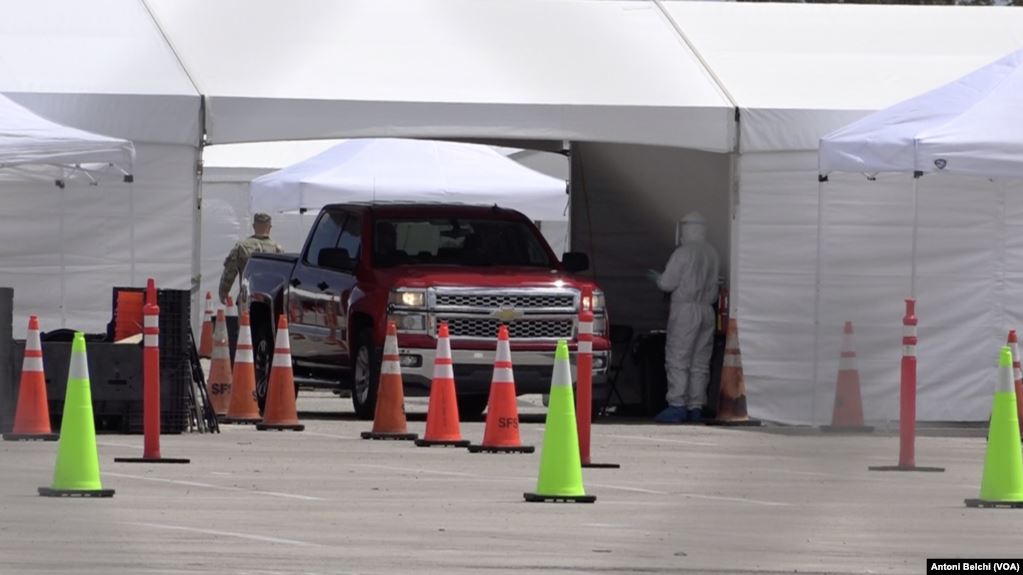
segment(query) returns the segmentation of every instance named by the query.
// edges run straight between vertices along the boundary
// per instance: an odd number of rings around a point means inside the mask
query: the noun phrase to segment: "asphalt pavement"
[[[526,503],[522,493],[535,490],[543,433],[544,408],[539,401],[521,400],[523,442],[538,446],[535,454],[469,454],[466,449],[414,447],[411,443],[359,439],[371,423],[355,420],[349,401],[323,392],[303,392],[298,403],[304,432],[257,431],[251,426],[224,425],[220,434],[163,435],[162,456],[191,458],[190,465],[115,464],[114,458],[142,455],[141,435],[99,435],[98,441],[103,487],[117,490],[113,499],[55,499],[38,497],[36,489],[51,484],[57,443],[0,441],[0,573],[236,575],[382,573],[452,574],[503,573],[923,573],[927,557],[1020,557],[1023,509],[967,510],[962,499],[978,496],[985,448],[984,430],[929,429],[917,439],[917,465],[945,466],[944,473],[884,473],[868,471],[867,466],[895,464],[899,441],[891,429],[860,436],[825,435],[806,428],[730,428],[656,425],[646,420],[605,418],[593,426],[592,461],[620,463],[621,469],[583,469],[586,492],[598,497],[594,504]],[[410,431],[422,433],[426,398],[409,398]],[[463,437],[479,442],[483,423],[462,423]]]

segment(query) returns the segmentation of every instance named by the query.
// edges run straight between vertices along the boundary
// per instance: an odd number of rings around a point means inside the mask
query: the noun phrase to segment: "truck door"
[[[341,232],[337,247],[345,250],[353,260],[353,267],[348,270],[331,270],[331,295],[332,306],[328,311],[331,331],[337,341],[333,347],[330,359],[331,365],[349,366],[349,327],[348,309],[352,292],[357,283],[354,266],[358,265],[362,249],[362,219],[358,213],[349,213]]]
[[[348,215],[345,211],[329,211],[321,213],[311,233],[306,251],[296,266],[288,287],[287,310],[290,327],[293,360],[296,364],[311,367],[328,364],[330,355],[340,355],[336,348],[337,337],[330,338],[331,328],[328,324],[328,309],[333,308],[328,303],[331,299],[333,273],[320,264],[321,251],[330,248],[336,248]]]

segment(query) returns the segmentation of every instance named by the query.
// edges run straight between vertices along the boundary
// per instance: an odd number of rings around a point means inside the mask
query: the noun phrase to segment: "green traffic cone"
[[[568,347],[562,339],[557,345],[541,457],[536,493],[524,493],[525,500],[531,502],[560,501],[591,503],[597,500],[595,496],[585,494],[579,449]]]
[[[90,497],[112,497],[115,490],[102,488],[100,477],[85,341],[84,333],[76,332],[73,341],[57,457],[52,488],[42,487],[38,489],[40,495],[51,497],[73,496]]]
[[[1012,369],[1012,354],[1009,346],[1003,346],[1000,351],[998,384],[994,396],[989,431],[985,463],[979,499],[967,499],[965,502],[968,507],[1023,507],[1023,455],[1021,445],[1019,421],[1017,412]]]

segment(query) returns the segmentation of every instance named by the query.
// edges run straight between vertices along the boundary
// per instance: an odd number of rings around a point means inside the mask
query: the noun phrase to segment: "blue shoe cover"
[[[685,407],[677,406],[668,406],[655,417],[655,421],[659,423],[683,423],[688,421],[689,413]]]

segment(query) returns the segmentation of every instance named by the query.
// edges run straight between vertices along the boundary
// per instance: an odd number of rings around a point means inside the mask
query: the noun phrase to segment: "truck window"
[[[350,257],[357,260],[359,258],[361,245],[361,219],[358,215],[351,214],[347,219],[341,232],[337,247],[346,249]]]
[[[320,250],[324,248],[332,248],[336,246],[346,219],[347,214],[343,212],[327,212],[320,217],[310,239],[309,248],[304,260],[306,264],[317,265]],[[354,258],[356,254],[352,254]]]
[[[398,265],[474,265],[478,266],[499,265],[506,266],[553,267],[546,249],[529,226],[522,222],[502,220],[448,218],[444,219],[386,219],[376,222],[374,237],[374,251],[376,264],[383,267]]]

